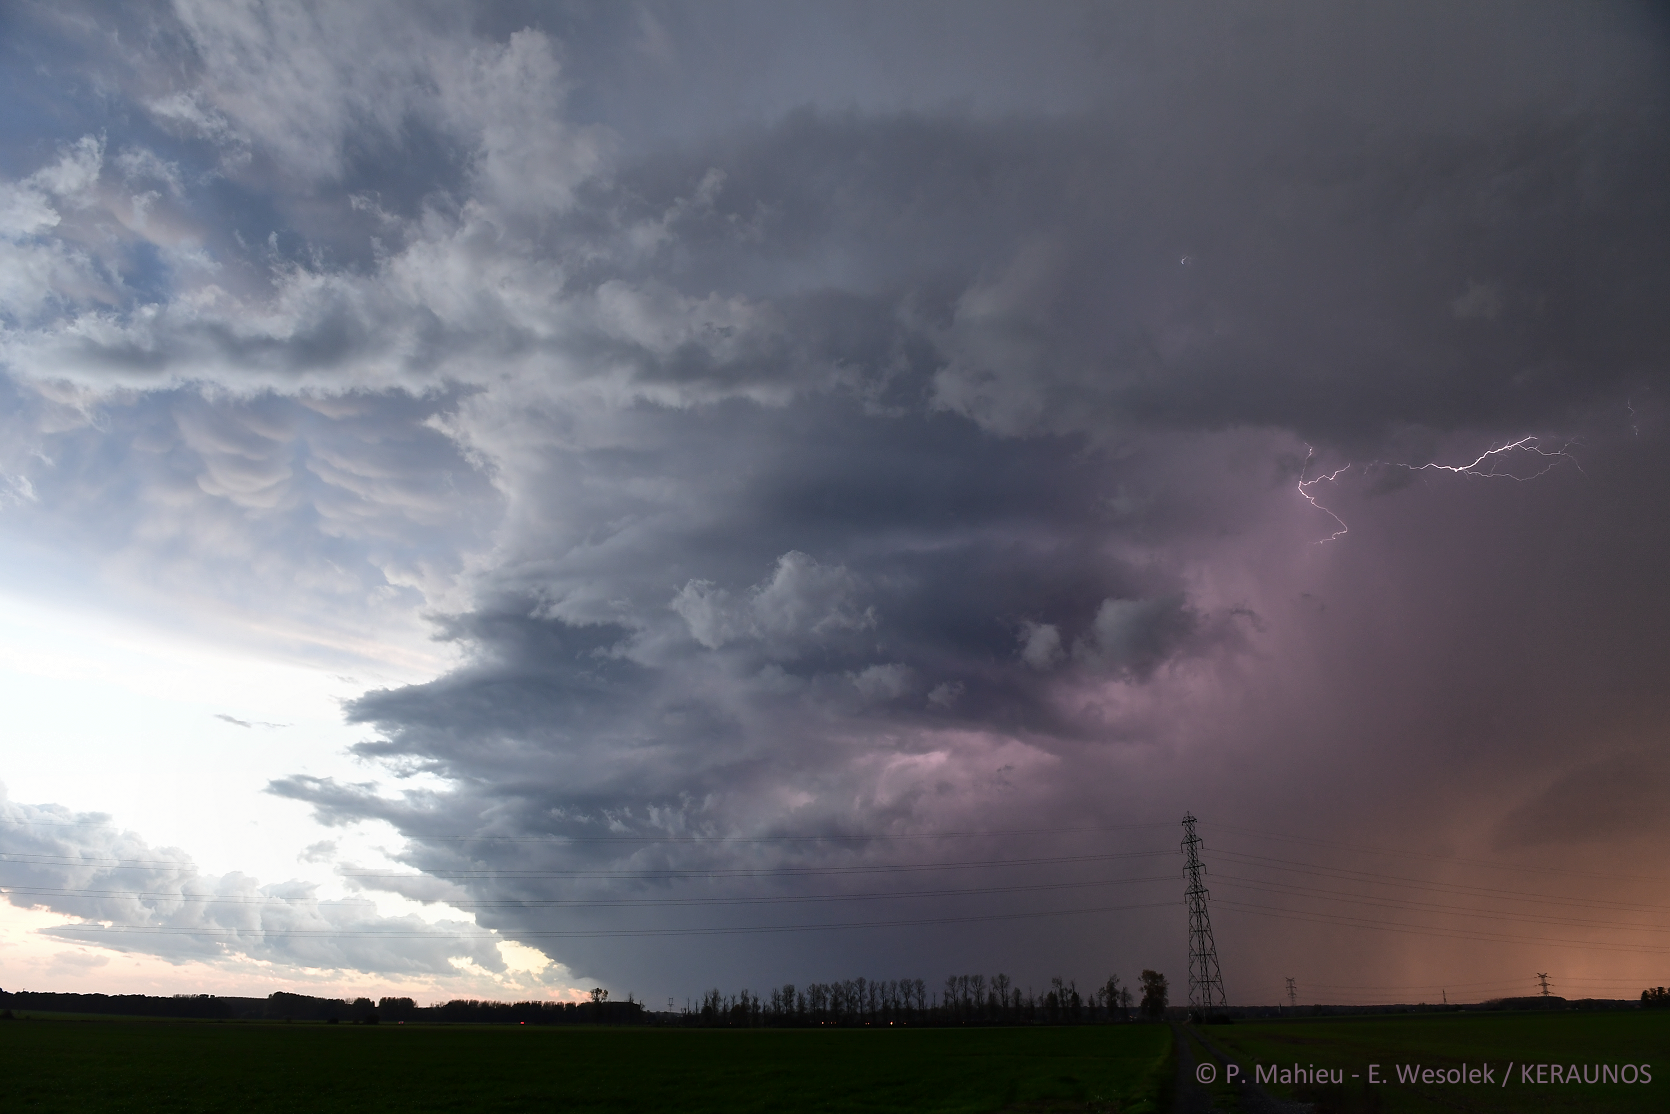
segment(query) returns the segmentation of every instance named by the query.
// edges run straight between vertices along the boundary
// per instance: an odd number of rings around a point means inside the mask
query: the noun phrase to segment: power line
[[[1306,899],[1328,899],[1352,904],[1414,912],[1426,910],[1468,916],[1574,927],[1589,927],[1610,930],[1634,930],[1663,931],[1663,926],[1636,922],[1594,921],[1558,918],[1532,913],[1476,909],[1437,903],[1362,896],[1283,883],[1273,883],[1220,875],[1219,880],[1232,888],[1247,889],[1273,894],[1285,894]]]
[[[1340,984],[1312,983],[1308,985],[1326,990],[1353,991],[1368,993],[1403,992],[1416,992],[1451,988],[1476,993],[1481,991],[1510,990],[1524,986],[1523,978],[1480,982],[1451,982],[1424,984],[1381,986],[1368,986]],[[1594,989],[1611,989],[1637,987],[1642,985],[1642,980],[1635,979],[1580,980]],[[1580,981],[1568,978],[1567,983]]]
[[[513,939],[563,939],[748,934],[922,926],[1041,918],[1176,907],[1176,901],[1137,904],[949,917],[768,926],[656,929],[541,930],[517,931]],[[72,938],[105,934],[139,934],[201,936],[212,938],[301,939],[404,939],[433,939],[438,933],[390,930],[287,930],[280,932],[152,926],[73,924],[53,927],[53,934]],[[460,939],[499,940],[505,937],[485,933],[477,935],[451,934]]]
[[[1397,856],[1523,872],[1561,874],[1627,881],[1647,882],[1662,886],[1666,884],[1666,878],[1629,875],[1542,866],[1526,866],[1486,860],[1443,855],[1398,849],[1350,844],[1333,840],[1274,833],[1219,823],[1211,823],[1208,827],[1262,838],[1301,843],[1341,850],[1392,856]]]
[[[956,838],[997,838],[1015,836],[1075,834],[1102,834],[1121,831],[1150,830],[1170,827],[1169,822],[1112,825],[1093,827],[1074,827],[899,833],[856,833],[788,834],[757,836],[650,834],[567,835],[517,836],[482,834],[466,836],[427,835],[405,831],[391,821],[403,838],[430,843],[472,843],[476,842],[550,844],[586,843],[765,844],[796,842],[855,842],[925,840]],[[55,820],[43,819],[21,820],[0,818],[0,824],[50,827],[101,826],[116,827],[110,820]]]
[[[864,866],[688,869],[672,868],[629,871],[437,868],[423,868],[421,875],[407,872],[341,871],[342,878],[500,877],[523,878],[628,878],[645,879],[834,876],[855,874],[1054,865],[1176,855],[1173,850],[1154,851],[911,864],[880,864]],[[109,864],[125,867],[165,866],[179,868],[193,864],[170,861],[95,857],[75,858],[63,855],[0,853],[0,861],[26,865],[81,866]]]
[[[1489,989],[1519,985],[1510,979],[1478,982],[1449,982],[1426,984],[1372,986],[1368,985],[1334,984],[1315,982],[1308,985],[1329,990],[1395,991],[1442,989],[1455,986],[1458,990],[1470,990],[1480,988]]]
[[[814,878],[1067,865],[1170,856],[1175,851],[1135,851],[1115,853],[866,865],[700,868],[544,870],[476,867],[340,871],[343,877],[364,882],[451,879],[467,882],[551,879],[661,882]],[[971,897],[1144,883],[1162,879],[1142,878],[836,894],[665,898],[442,900],[460,910],[739,906],[924,898]],[[1585,901],[1514,889],[1439,881],[1219,849],[1215,854],[1250,868],[1310,876],[1343,883],[1601,911],[1670,912],[1670,907],[1600,898]],[[688,836],[411,837],[436,843],[619,844],[685,843],[693,846],[809,842],[896,841],[1034,835],[1071,835],[1155,828],[1151,823],[1093,828],[1043,828],[874,835]],[[1520,913],[1338,890],[1273,879],[1220,875],[1221,884],[1300,899],[1406,912],[1618,931],[1655,932],[1654,924],[1585,921],[1530,911]],[[1220,906],[1267,917],[1450,939],[1537,944],[1656,955],[1669,950],[1666,946],[1538,938],[1459,927],[1370,919],[1348,913],[1273,907],[1252,902],[1220,901]],[[814,931],[1060,916],[1162,907],[1158,904],[1015,913],[712,929],[585,930],[517,933],[517,938]],[[1473,859],[1346,844],[1221,825],[1207,826],[1252,836],[1359,852],[1462,865],[1641,882],[1656,879],[1553,868],[1522,867]],[[138,869],[164,868],[192,878],[197,872],[190,861],[0,852],[0,866]],[[39,887],[0,887],[20,896],[141,897],[194,903],[268,904],[268,898]],[[1193,895],[1199,876],[1191,876],[1191,1003],[1196,985],[1196,959],[1216,958],[1208,914],[1203,917],[1207,947],[1199,947]],[[4,823],[67,826],[86,822],[0,820]],[[146,926],[111,926],[110,931],[161,932],[165,929]],[[1205,914],[1205,886],[1199,885],[1200,913]],[[1185,832],[1194,836],[1193,816],[1185,820]],[[212,930],[180,929],[174,931],[200,935]],[[1215,992],[1222,999],[1221,972]]]
[[[432,902],[460,909],[582,908],[713,906],[760,904],[791,904],[796,903],[989,895],[1067,889],[1076,889],[1174,880],[1171,875],[1007,886],[817,895],[785,895],[766,897],[611,899],[513,899],[478,901],[437,898]],[[269,905],[286,904],[278,897],[235,896],[144,891],[0,886],[0,893],[39,896],[97,899],[126,897],[207,904],[236,904]]]
[[[1525,936],[1475,931],[1449,930],[1384,921],[1263,906],[1251,903],[1221,900],[1218,906],[1263,916],[1348,927],[1450,939],[1534,944],[1608,951],[1659,954],[1670,952],[1670,945],[1634,945]]]
[[[1560,904],[1586,908],[1604,906],[1638,911],[1670,913],[1670,906],[1656,905],[1601,898],[1578,900],[1539,893],[1383,874],[1351,868],[1336,867],[1219,850],[1220,857],[1248,866],[1352,881],[1480,896],[1500,896],[1539,902],[1543,904]]]

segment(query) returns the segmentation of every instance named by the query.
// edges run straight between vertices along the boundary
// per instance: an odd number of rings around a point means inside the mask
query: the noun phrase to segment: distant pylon
[[[1205,1010],[1227,1006],[1207,905],[1208,893],[1202,882],[1203,867],[1199,855],[1200,839],[1195,831],[1196,818],[1187,813],[1182,822],[1185,834],[1182,847],[1186,855],[1185,868],[1188,884],[1186,892],[1189,914],[1190,949],[1188,999],[1190,1007]]]
[[[1537,976],[1541,984],[1541,996],[1548,997],[1549,993],[1548,981],[1549,977],[1547,973],[1538,973]]]
[[[1290,1007],[1296,1008],[1296,986],[1294,977],[1285,977],[1287,995],[1290,1002]]]

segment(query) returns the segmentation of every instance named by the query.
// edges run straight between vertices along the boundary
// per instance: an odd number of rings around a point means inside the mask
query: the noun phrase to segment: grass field
[[[1204,1028],[1200,1033],[1248,1072],[1254,1064],[1340,1069],[1345,1076],[1341,1085],[1265,1085],[1273,1095],[1317,1103],[1319,1113],[1366,1111],[1400,1112],[1443,1110],[1491,1112],[1659,1112],[1670,1110],[1670,1010],[1611,1012],[1546,1012],[1386,1015],[1309,1020],[1250,1022]],[[1493,1084],[1399,1083],[1398,1064],[1447,1069],[1492,1067]],[[1652,1083],[1588,1083],[1581,1081],[1584,1065],[1651,1064]],[[1579,1082],[1555,1082],[1553,1071],[1542,1072],[1543,1082],[1529,1082],[1521,1075],[1524,1065],[1559,1065],[1561,1077],[1577,1066]],[[1370,1063],[1379,1065],[1377,1075],[1392,1082],[1370,1085],[1366,1077]],[[1515,1065],[1503,1085],[1508,1064]]]
[[[0,1073],[8,1111],[856,1111],[1117,1111],[1133,1114],[1163,1110],[1173,1058],[1169,1028],[1151,1025],[984,1029],[848,1030],[738,1030],[532,1028],[488,1026],[383,1026],[95,1019],[58,1015],[0,1022]],[[1272,1094],[1317,1103],[1318,1113],[1369,1111],[1663,1111],[1670,1105],[1670,1011],[1394,1015],[1249,1022],[1196,1030],[1249,1074],[1256,1064],[1340,1069],[1344,1084],[1266,1086]],[[1652,1084],[1525,1082],[1520,1064],[1652,1064]],[[1398,1064],[1427,1068],[1492,1067],[1493,1085],[1399,1083]],[[1219,1109],[1235,1109],[1235,1090],[1220,1079],[1209,1093]],[[1371,1086],[1366,1077],[1370,1062],[1388,1082]],[[1210,1058],[1196,1043],[1195,1059]]]
[[[43,1019],[0,1021],[0,1070],[7,1111],[611,1111],[1116,1111],[1132,1114],[1159,1110],[1171,1062],[1169,1029],[1156,1025],[994,1029],[842,1030],[706,1030],[392,1026]]]

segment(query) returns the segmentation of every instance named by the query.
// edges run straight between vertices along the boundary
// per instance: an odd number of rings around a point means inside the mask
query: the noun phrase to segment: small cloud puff
[[[966,686],[961,682],[942,682],[930,690],[927,699],[930,706],[946,709],[953,707],[962,695]]]
[[[1095,667],[1143,671],[1159,663],[1194,626],[1194,620],[1181,594],[1146,599],[1107,599],[1101,604],[1089,632],[1074,643],[1073,656],[1076,661]]]
[[[1023,624],[1021,657],[1023,662],[1035,670],[1047,671],[1066,658],[1059,630],[1056,626],[1028,621]]]
[[[668,605],[684,619],[694,640],[711,650],[746,638],[763,642],[772,656],[783,659],[796,657],[808,645],[842,634],[865,630],[876,626],[875,608],[867,606],[861,608],[856,598],[859,587],[857,579],[844,565],[823,565],[806,553],[791,551],[780,556],[772,576],[749,589],[740,600],[708,580],[690,580]]]
[[[910,692],[915,686],[915,673],[908,666],[898,663],[889,663],[869,667],[851,676],[851,681],[868,704],[896,699]]]
[[[305,848],[303,852],[298,855],[298,861],[313,864],[328,862],[334,857],[337,849],[337,842],[333,840],[326,840],[314,843]]]

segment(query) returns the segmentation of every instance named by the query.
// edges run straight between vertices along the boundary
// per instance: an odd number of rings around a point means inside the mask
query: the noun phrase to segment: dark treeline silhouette
[[[209,1020],[284,1021],[365,1024],[394,1023],[487,1023],[541,1025],[683,1025],[709,1027],[944,1026],[1089,1024],[1128,1021],[1136,1017],[1159,1021],[1169,1016],[1167,979],[1156,971],[1142,971],[1140,1006],[1134,1010],[1132,993],[1113,976],[1100,985],[1080,991],[1074,981],[1055,978],[1041,993],[1015,986],[1008,976],[961,975],[947,978],[942,989],[930,992],[923,980],[852,980],[775,988],[762,997],[744,990],[727,997],[715,989],[681,1012],[650,1014],[638,1000],[609,1001],[607,991],[593,990],[591,1000],[579,1002],[457,1000],[421,1007],[411,998],[334,999],[279,992],[264,998],[203,995],[153,995],[0,991],[0,1019],[20,1011]],[[1569,1001],[1552,995],[1496,1000],[1470,1005],[1403,1004],[1234,1007],[1219,1012],[1236,1018],[1519,1009],[1581,1009],[1670,1008],[1670,992],[1654,986],[1638,999]]]
[[[591,1000],[583,1002],[455,1000],[424,1008],[409,998],[385,997],[375,1002],[363,997],[351,1000],[321,998],[278,991],[264,999],[205,995],[160,996],[0,991],[0,1009],[187,1019],[307,1021],[331,1023],[377,1024],[384,1022],[483,1022],[537,1025],[588,1024],[616,1025],[645,1023],[643,1005],[629,997],[627,1001],[608,1001],[605,992],[595,991]]]
[[[764,998],[745,989],[727,997],[716,988],[676,1016],[682,1024],[710,1027],[925,1026],[1018,1025],[1102,1023],[1131,1020],[1131,993],[1112,975],[1101,985],[1081,991],[1073,980],[1054,978],[1043,992],[1017,986],[1007,975],[979,975],[948,976],[942,989],[931,992],[922,979],[872,980],[861,978],[798,987],[790,983],[769,991]]]
[[[547,1025],[584,1024],[620,1025],[641,1024],[647,1020],[642,1004],[634,1000],[622,1001],[553,1002],[547,1001],[502,1002],[478,1000],[455,1000],[429,1007],[419,1007],[409,998],[383,998],[378,1002],[377,1011],[384,1020],[395,1022],[493,1022],[509,1024]]]
[[[135,994],[108,995],[96,993],[0,992],[0,1007],[41,1011],[171,1018],[226,1019],[258,1018],[263,1016],[268,999],[199,995],[151,996]]]

